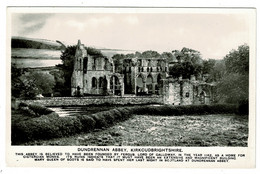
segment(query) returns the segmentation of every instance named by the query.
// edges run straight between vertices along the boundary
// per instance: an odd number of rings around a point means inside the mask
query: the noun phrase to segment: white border
[[[163,7],[167,6],[176,7],[254,7],[258,8],[257,0],[248,1],[222,0],[214,0],[208,1],[204,0],[196,1],[191,0],[187,1],[171,1],[161,0],[157,2],[153,1],[146,2],[132,1],[126,1],[122,2],[118,1],[110,1],[108,2],[103,0],[98,2],[94,1],[86,1],[75,0],[71,2],[61,2],[58,0],[46,1],[48,0],[40,0],[36,2],[34,1],[25,0],[21,1],[17,0],[7,1],[1,2],[1,26],[5,26],[6,15],[5,11],[7,6],[72,6],[124,6],[144,6]],[[59,172],[68,173],[75,172],[75,169],[30,169],[23,169],[21,170],[17,168],[6,168],[5,165],[4,153],[5,151],[3,147],[5,140],[5,120],[3,116],[5,116],[5,97],[2,97],[0,106],[1,120],[0,119],[1,125],[1,148],[0,152],[1,154],[0,173],[10,173],[14,172],[25,173],[33,173],[41,171],[45,173],[50,171],[55,172]],[[258,159],[257,162],[257,168],[249,170],[245,169],[241,170],[233,169],[235,170],[211,169],[206,170],[182,169],[166,169],[162,171],[162,169],[150,169],[146,172],[158,173],[159,172],[174,172],[170,170],[173,170],[177,173],[205,173],[243,173],[245,172],[250,173],[259,173]],[[5,32],[6,34],[5,28],[2,27],[0,36],[1,40],[1,45],[0,45],[2,61],[0,70],[1,72],[1,82],[5,81],[5,67],[6,67],[4,56],[5,58]],[[105,170],[94,169],[88,172],[96,172],[96,171],[114,173],[114,171],[119,172],[127,172],[125,171],[117,170],[103,169]],[[1,90],[1,96],[5,96],[5,85],[1,85],[0,92]],[[145,172],[140,169],[128,169],[129,173],[137,172]],[[257,118],[256,122],[257,134],[257,138],[259,134],[259,122]],[[83,172],[85,169],[77,169],[76,172]],[[260,151],[256,150],[257,156],[259,159],[259,152]],[[256,114],[260,112],[258,107],[255,109],[257,110]],[[259,70],[258,69],[256,78],[259,74]],[[257,99],[259,99],[259,95],[257,92]],[[257,42],[259,38],[257,34]],[[258,138],[256,140],[258,146]]]

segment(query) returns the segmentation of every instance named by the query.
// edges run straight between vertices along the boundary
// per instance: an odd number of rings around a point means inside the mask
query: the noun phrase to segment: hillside
[[[38,39],[13,36],[11,42],[11,52],[12,62],[17,64],[19,68],[20,67],[27,67],[31,68],[48,67],[54,66],[61,63],[60,57],[62,49],[63,49],[62,43],[58,41],[54,41],[43,39]],[[103,55],[109,58],[116,54],[124,54],[133,53],[136,52],[131,50],[109,49],[101,47],[89,46],[101,51]]]
[[[57,50],[61,50],[61,44],[54,41],[47,40],[43,39],[36,39],[21,37],[12,37],[11,43],[11,47],[14,48],[23,48],[40,49],[46,49]]]

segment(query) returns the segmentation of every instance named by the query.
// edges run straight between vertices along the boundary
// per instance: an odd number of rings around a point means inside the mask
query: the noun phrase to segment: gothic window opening
[[[99,79],[99,88],[103,88],[104,84],[104,79],[105,78],[101,77]]]
[[[108,61],[109,60],[105,59],[104,66],[104,70],[107,70],[108,68]]]
[[[82,60],[80,58],[80,69],[81,71],[82,64]]]
[[[152,94],[152,82],[153,82],[151,74],[149,74],[146,80],[146,84],[148,91],[149,94]]]
[[[148,67],[151,67],[151,60],[148,60]]]
[[[121,86],[119,80],[120,79],[116,76],[112,76],[110,80],[110,89],[112,90],[115,95],[119,95],[121,92],[121,88],[120,90]]]
[[[83,71],[86,75],[87,71],[87,58],[86,56],[83,60]]]
[[[93,58],[93,62],[92,69],[95,70],[96,70],[96,58]]]
[[[92,88],[97,88],[97,80],[94,76],[92,79]]]

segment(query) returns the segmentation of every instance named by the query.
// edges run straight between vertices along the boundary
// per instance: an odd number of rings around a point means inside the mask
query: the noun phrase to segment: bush
[[[29,107],[28,105],[29,109],[33,110],[36,114],[41,115],[46,115],[51,113],[54,112],[50,109],[40,105],[29,105]]]
[[[12,144],[18,144],[23,142],[41,139],[48,139],[71,135],[78,133],[82,130],[82,125],[79,119],[75,117],[58,117],[56,114],[52,113],[51,114],[36,118],[33,118],[29,120],[19,122],[12,125]]]
[[[125,120],[131,117],[133,113],[132,109],[130,108],[118,108],[117,110],[120,112],[121,116],[120,120]]]
[[[20,107],[19,111],[24,115],[28,117],[34,117],[32,118],[36,117],[38,117],[40,116],[36,114],[33,110],[29,109],[29,107]]]
[[[40,139],[47,139],[54,138],[71,135],[82,132],[87,132],[91,131],[95,129],[102,129],[112,125],[119,121],[123,121],[131,117],[133,114],[138,115],[148,115],[171,116],[186,115],[219,114],[228,114],[237,112],[237,105],[227,105],[219,104],[217,105],[199,105],[177,106],[170,105],[154,106],[123,107],[110,110],[106,111],[99,112],[88,116],[87,115],[83,115],[75,117],[59,117],[56,113],[51,111],[51,113],[43,116],[29,119],[25,120],[24,119],[18,122],[12,122],[12,144],[18,144],[23,142],[35,140]],[[34,112],[45,114],[49,112],[45,107],[38,106],[34,105],[28,105]]]
[[[226,105],[220,104],[218,105],[195,105],[175,106],[171,105],[153,106],[145,106],[133,108],[133,113],[137,115],[162,115],[164,116],[169,115],[167,116],[174,115],[176,116],[181,115],[192,115],[196,114],[200,115],[205,114],[222,114],[235,113],[237,109],[236,105]]]
[[[103,112],[98,112],[100,113],[92,114],[91,116],[96,122],[95,128],[102,129],[109,126],[108,125],[108,124],[105,118],[102,113]]]
[[[82,125],[82,131],[84,132],[88,132],[94,129],[96,125],[96,122],[92,117],[84,115],[79,116],[77,117],[80,121]]]
[[[118,111],[118,109],[113,109],[108,111],[110,111],[110,112],[113,116],[115,121],[120,121],[122,119],[122,115],[121,112]]]
[[[105,111],[102,113],[108,125],[111,125],[115,123],[115,117],[111,111]]]

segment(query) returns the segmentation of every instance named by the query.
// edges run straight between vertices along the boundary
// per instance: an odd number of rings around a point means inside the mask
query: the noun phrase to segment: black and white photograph
[[[78,151],[85,151],[90,147],[104,151],[111,147],[115,149],[144,147],[175,148],[190,147],[203,149],[208,147],[221,148],[243,148],[254,147],[254,122],[255,118],[254,109],[254,73],[251,67],[255,61],[255,9],[245,8],[200,8],[182,8],[77,8],[52,8],[42,7],[26,9],[22,7],[10,7],[8,11],[9,33],[8,43],[10,68],[10,113],[9,124],[10,136],[7,143],[12,147],[79,147]],[[222,158],[217,155],[203,157],[199,155],[190,158],[196,162],[203,160],[224,160],[217,162],[244,157],[242,153],[235,157],[231,153]],[[176,157],[177,161],[188,159],[184,154],[184,158]],[[156,155],[152,160],[159,160]]]

